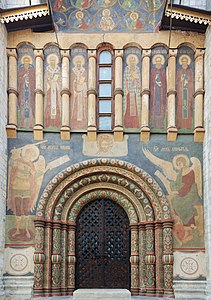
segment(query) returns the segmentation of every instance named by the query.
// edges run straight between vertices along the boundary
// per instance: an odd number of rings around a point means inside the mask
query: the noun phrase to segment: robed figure
[[[159,128],[163,129],[165,124],[166,107],[167,87],[166,77],[165,60],[164,56],[161,54],[157,54],[153,56],[152,63],[151,73],[150,88],[150,124],[152,128]]]
[[[140,128],[139,114],[140,100],[140,92],[141,86],[140,73],[140,69],[138,65],[139,61],[137,55],[133,54],[129,54],[127,57],[126,61],[127,65],[124,71],[124,89],[125,101],[126,101],[125,105],[124,124],[125,128]]]
[[[179,60],[179,64],[180,66],[177,71],[176,81],[177,85],[177,127],[180,128],[191,129],[192,127],[193,105],[194,83],[194,76],[193,71],[190,66],[191,62],[191,58],[188,55],[184,54],[180,56]]]

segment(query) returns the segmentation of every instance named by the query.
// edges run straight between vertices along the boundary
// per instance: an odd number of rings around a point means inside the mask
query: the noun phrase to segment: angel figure
[[[47,140],[33,144],[28,144],[20,148],[14,149],[11,152],[11,156],[9,160],[8,181],[8,200],[7,205],[9,210],[10,209],[15,216],[16,222],[16,228],[12,228],[9,232],[9,236],[11,240],[16,241],[18,240],[27,241],[31,240],[33,238],[33,234],[29,227],[29,217],[36,205],[36,203],[40,190],[43,180],[44,175],[47,171],[52,169],[70,160],[68,156],[61,157],[50,162],[46,165],[44,156],[40,155],[40,151],[37,145],[43,143],[47,142]],[[22,220],[24,224],[24,228],[21,228],[21,224]]]
[[[167,191],[169,200],[174,216],[174,236],[180,245],[184,244],[193,239],[193,234],[192,230],[197,228],[200,236],[203,234],[202,209],[202,184],[201,163],[198,158],[194,157],[189,158],[187,155],[179,154],[174,156],[172,162],[161,159],[153,154],[147,149],[143,147],[143,152],[148,159],[155,165],[159,167],[161,171],[157,170],[155,174],[161,181],[164,185]]]

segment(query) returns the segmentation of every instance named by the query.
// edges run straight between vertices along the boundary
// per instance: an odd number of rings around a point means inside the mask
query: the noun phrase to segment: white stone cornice
[[[211,15],[210,17],[204,16],[199,16],[192,14],[191,15],[189,10],[189,13],[177,11],[172,11],[169,9],[167,9],[165,13],[165,14],[167,17],[171,17],[173,19],[178,19],[188,21],[193,23],[197,23],[205,25],[211,25]]]
[[[39,6],[23,8],[16,10],[11,10],[0,13],[0,22],[3,23],[7,23],[21,21],[40,17],[49,15],[49,9],[47,5],[39,5]]]

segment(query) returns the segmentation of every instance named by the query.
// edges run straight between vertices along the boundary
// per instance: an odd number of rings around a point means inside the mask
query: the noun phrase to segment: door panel
[[[82,210],[77,219],[76,226],[76,288],[130,288],[130,265],[129,261],[130,255],[130,230],[128,217],[122,207],[110,200],[104,199],[100,199],[87,204]]]

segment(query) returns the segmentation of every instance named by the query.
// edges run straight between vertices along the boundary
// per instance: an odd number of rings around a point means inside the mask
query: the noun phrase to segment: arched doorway
[[[112,159],[95,159],[76,164],[68,168],[53,178],[44,191],[37,208],[35,223],[35,230],[34,279],[34,296],[70,295],[76,288],[76,253],[75,249],[77,224],[77,217],[86,205],[98,199],[107,199],[117,204],[124,210],[128,217],[131,235],[130,246],[130,288],[132,295],[141,295],[165,297],[173,297],[173,256],[172,229],[173,223],[169,204],[161,189],[151,176],[138,167],[126,162]]]
[[[126,213],[122,207],[115,202],[108,199],[97,199],[87,204],[81,211],[77,218],[76,225],[76,288],[125,288],[130,289],[130,231],[129,220]]]

